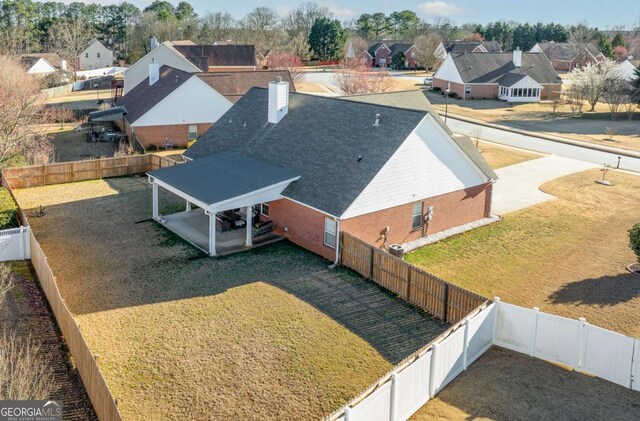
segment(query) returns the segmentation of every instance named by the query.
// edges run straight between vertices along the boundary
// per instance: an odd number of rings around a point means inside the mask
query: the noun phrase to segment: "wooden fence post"
[[[412,266],[408,264],[407,271],[407,276],[406,295],[406,301],[410,302],[411,285],[412,279]]]
[[[445,282],[444,284],[443,295],[443,304],[442,315],[442,319],[446,324],[447,320],[447,308],[448,304],[449,288],[449,284]]]
[[[46,172],[47,167],[46,165],[42,165],[42,170],[43,186],[46,186],[47,184],[47,170]]]
[[[374,264],[375,250],[375,249],[372,245],[370,248],[370,257],[369,274],[368,278],[371,279],[373,279]]]

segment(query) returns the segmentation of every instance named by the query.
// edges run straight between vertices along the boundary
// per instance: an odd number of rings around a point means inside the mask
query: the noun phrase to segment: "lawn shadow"
[[[262,282],[277,287],[310,305],[337,322],[373,346],[385,359],[394,364],[416,351],[446,330],[448,326],[351,271],[340,268],[328,270],[329,261],[286,241],[222,257],[205,257],[203,253],[151,220],[151,189],[144,178],[138,184],[122,179],[110,179],[109,184],[120,193],[95,198],[48,206],[46,217],[32,219],[31,224],[37,239],[41,244],[57,277],[60,290],[72,312],[78,315],[222,294],[231,289],[258,282]],[[161,213],[184,206],[184,202],[161,193]]]
[[[560,289],[549,296],[551,303],[556,304],[597,305],[602,307],[615,305],[629,301],[640,296],[640,277],[630,273],[622,273],[615,276],[605,276],[598,278],[591,278],[568,283],[564,284]]]

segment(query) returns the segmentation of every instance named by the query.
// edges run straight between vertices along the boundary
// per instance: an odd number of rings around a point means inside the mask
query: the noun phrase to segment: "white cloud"
[[[275,7],[275,8],[276,13],[281,17],[283,17],[287,16],[290,12],[291,10],[289,6],[283,5],[279,5]]]
[[[341,6],[333,4],[327,6],[331,14],[335,17],[339,19],[351,18],[357,15],[357,13],[353,10],[346,7]]]
[[[452,16],[469,14],[470,10],[457,6],[452,3],[446,3],[448,2],[437,0],[439,1],[428,2],[417,5],[417,9],[419,14],[426,18],[435,17]]]

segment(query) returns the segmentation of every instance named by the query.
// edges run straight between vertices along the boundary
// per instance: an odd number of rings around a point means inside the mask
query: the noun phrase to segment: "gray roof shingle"
[[[208,205],[213,204],[239,196],[289,180],[300,176],[294,171],[255,159],[234,151],[226,151],[185,163],[149,172],[149,175],[169,184],[196,199]]]
[[[214,89],[232,102],[237,102],[247,91],[253,87],[260,87],[267,88],[270,81],[276,80],[277,77],[281,77],[283,81],[289,82],[290,92],[296,92],[295,87],[289,71],[285,70],[261,70],[259,71],[249,71],[205,73],[196,73],[197,76]]]
[[[334,216],[341,216],[364,189],[423,118],[427,112],[295,93],[290,93],[288,114],[277,124],[268,123],[268,89],[252,88],[190,148],[183,154],[188,158],[197,159],[228,150],[232,150],[259,160],[289,169],[301,175],[300,179],[288,186],[283,195]],[[380,126],[374,126],[376,114],[380,114]]]
[[[173,45],[173,47],[204,72],[208,71],[210,67],[233,67],[256,66],[256,54],[254,45]]]
[[[194,75],[168,66],[162,66],[160,69],[160,76],[159,80],[150,86],[148,77],[137,85],[130,91],[121,98],[116,101],[116,105],[127,109],[126,119],[131,125],[150,110],[157,104],[181,86]]]
[[[556,60],[571,61],[577,56],[575,48],[569,43],[543,42],[537,44],[542,50],[549,60]],[[596,56],[601,53],[596,46],[592,44],[587,44],[585,47],[588,52],[595,57]]]
[[[461,53],[465,52],[470,53],[480,45],[481,45],[489,52],[501,52],[502,50],[499,44],[495,41],[443,41],[443,46],[447,53]]]
[[[517,69],[513,62],[513,53],[458,53],[451,56],[462,78],[465,83],[498,83],[499,79],[508,73],[512,72]],[[523,73],[529,76],[537,82],[541,84],[549,84],[562,83],[561,79],[553,68],[549,61],[543,54],[522,52],[522,64],[518,71]]]

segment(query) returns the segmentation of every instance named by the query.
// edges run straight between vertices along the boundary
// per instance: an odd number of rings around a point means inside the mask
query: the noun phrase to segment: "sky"
[[[315,0],[315,2],[329,8],[336,19],[347,20],[357,18],[360,14],[379,12],[389,13],[396,10],[412,10],[428,21],[436,17],[444,17],[452,19],[458,24],[470,22],[485,23],[498,20],[525,22],[554,22],[564,24],[572,24],[584,21],[603,30],[621,24],[631,26],[640,20],[640,1],[636,0],[505,0],[437,0],[430,1],[418,0],[372,0],[362,1],[332,0]],[[305,0],[252,0],[230,1],[188,0],[200,15],[214,11],[227,11],[237,18],[241,17],[256,7],[267,6],[276,10],[279,14],[284,15]],[[84,0],[85,3],[97,2],[104,4],[118,4],[120,0]],[[153,0],[128,0],[142,9]],[[174,5],[180,0],[171,0]]]

